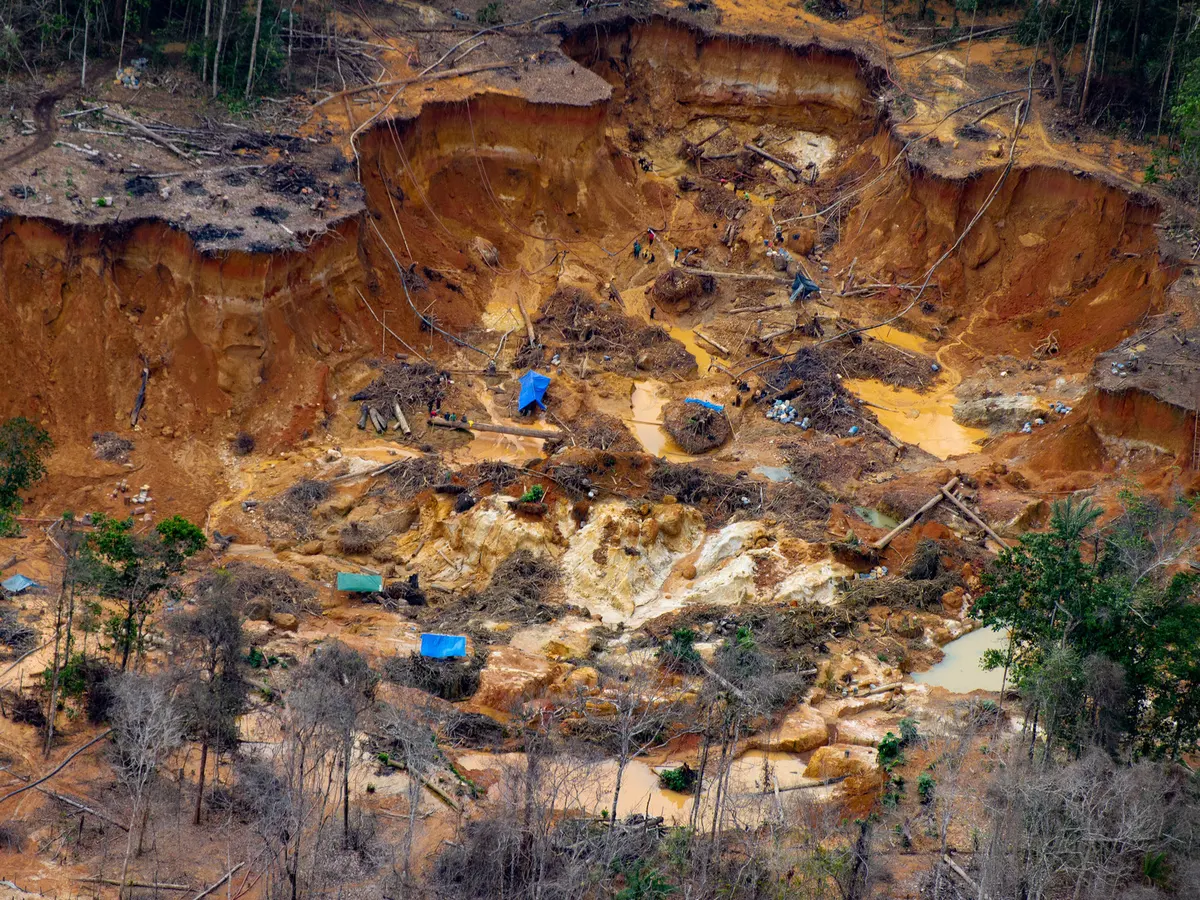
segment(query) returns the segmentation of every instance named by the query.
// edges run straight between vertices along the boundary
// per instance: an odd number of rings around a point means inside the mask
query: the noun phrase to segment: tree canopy
[[[0,536],[11,536],[17,533],[16,517],[22,508],[21,494],[45,475],[44,457],[53,447],[53,442],[47,432],[24,417],[14,417],[0,424]]]
[[[976,603],[976,613],[986,624],[1008,629],[1011,651],[990,651],[985,663],[992,667],[1007,666],[1035,721],[1041,720],[1048,753],[1061,748],[1079,755],[1087,745],[1098,744],[1113,753],[1175,757],[1194,750],[1200,738],[1200,668],[1200,574],[1170,570],[1183,553],[1197,543],[1190,501],[1178,497],[1169,503],[1123,491],[1119,516],[1099,526],[1103,511],[1087,500],[1055,502],[1048,532],[1024,535],[1017,546],[1003,552],[984,578],[986,591]]]

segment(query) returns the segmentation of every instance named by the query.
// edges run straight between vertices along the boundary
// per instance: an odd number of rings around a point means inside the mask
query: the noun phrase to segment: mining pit
[[[399,87],[297,100],[296,144],[184,163],[158,146],[91,138],[102,159],[87,165],[56,143],[0,172],[1,409],[41,424],[55,440],[47,475],[27,496],[19,537],[0,540],[0,555],[50,592],[5,600],[46,640],[63,572],[51,525],[66,511],[129,516],[144,530],[177,513],[201,525],[211,544],[189,563],[184,586],[214,568],[287,576],[308,599],[280,601],[277,586],[256,595],[247,626],[252,652],[294,664],[335,638],[378,665],[419,651],[422,633],[463,634],[479,668],[471,691],[437,703],[494,731],[487,740],[446,740],[435,786],[416,794],[365,754],[348,781],[356,803],[402,820],[419,804],[418,854],[427,858],[526,761],[523,731],[535,710],[586,741],[592,754],[560,758],[558,809],[596,818],[614,809],[680,824],[702,822],[734,794],[730,821],[758,825],[781,812],[783,795],[851,814],[871,803],[877,743],[906,717],[955,717],[969,701],[1001,696],[977,659],[1004,636],[972,633],[981,573],[1004,543],[1044,524],[1048,500],[1079,490],[1112,497],[1116,473],[1164,488],[1197,484],[1194,287],[1191,265],[1159,240],[1160,202],[1120,171],[1062,156],[1033,112],[1023,134],[1010,107],[983,120],[984,138],[959,137],[955,93],[900,109],[885,100],[894,83],[917,84],[910,68],[888,69],[883,49],[831,22],[784,34],[734,15],[722,26],[677,12],[633,17],[615,8],[503,36],[495,69],[429,83],[397,50],[382,63]],[[661,787],[658,772],[703,764],[694,733],[649,746],[618,775],[618,755],[590,729],[614,728],[623,677],[658,666],[661,645],[684,629],[703,668],[745,628],[802,684],[789,703],[753,717],[730,748],[728,777],[691,796]],[[271,668],[242,723],[242,739],[268,756],[281,741]],[[32,891],[69,884],[47,854],[0,852],[0,872]],[[0,721],[0,756],[28,776],[45,768],[34,727]],[[0,665],[0,696],[33,694],[51,652],[46,648]],[[82,168],[81,204],[15,190],[61,176],[64,165]],[[105,841],[92,837],[63,859],[74,873],[115,872]],[[663,703],[694,702],[704,668],[664,669]],[[51,834],[52,799],[31,793],[4,813]],[[54,760],[100,732],[84,718],[60,715]],[[113,804],[99,756],[62,783]],[[120,187],[137,152],[140,172],[176,172],[145,195]],[[342,572],[380,576],[383,592],[363,595],[336,590]],[[551,377],[542,402],[517,409],[527,371]],[[199,778],[195,744],[172,759],[178,783]],[[224,849],[188,881],[208,885],[226,870]],[[151,635],[145,665],[162,667],[168,642]],[[83,100],[137,106],[115,86]],[[117,211],[86,202],[116,184]],[[931,551],[932,574],[913,574],[913,559]],[[236,165],[258,166],[241,185],[228,179]],[[820,290],[794,297],[799,272]],[[389,696],[418,689],[386,681]]]

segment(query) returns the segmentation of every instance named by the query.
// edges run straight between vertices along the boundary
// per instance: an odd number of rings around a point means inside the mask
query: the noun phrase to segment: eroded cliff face
[[[63,228],[39,219],[9,218],[0,225],[0,328],[13,339],[0,361],[4,414],[25,413],[47,418],[55,435],[85,440],[96,430],[127,428],[143,365],[152,371],[143,422],[203,434],[216,419],[233,418],[238,424],[284,433],[306,412],[309,425],[325,403],[325,373],[361,339],[368,316],[355,292],[365,279],[357,249],[358,223],[347,221],[300,253],[262,254],[232,252],[215,256],[198,253],[186,235],[156,221],[103,229]]]
[[[382,316],[395,334],[436,354],[445,346],[422,331],[416,308],[456,333],[471,328],[498,290],[524,291],[530,308],[555,287],[565,265],[601,286],[643,228],[674,216],[682,231],[713,228],[671,178],[643,174],[623,137],[630,128],[648,125],[664,140],[689,123],[715,115],[753,124],[781,124],[830,138],[848,155],[830,178],[861,176],[862,196],[842,222],[833,256],[884,283],[914,283],[955,242],[990,194],[1000,169],[962,180],[943,177],[908,161],[892,164],[900,144],[876,118],[872,92],[879,75],[851,54],[764,40],[709,36],[659,19],[645,24],[580,30],[564,38],[563,50],[577,63],[562,78],[605,79],[612,99],[589,85],[587,102],[537,102],[491,91],[460,102],[428,101],[412,119],[381,120],[363,135],[358,148],[367,212],[314,237],[303,252],[204,254],[185,234],[157,221],[82,229],[16,216],[0,223],[0,327],[11,340],[0,364],[0,412],[44,419],[59,442],[86,445],[93,431],[126,428],[144,364],[152,371],[142,427],[156,434],[164,428],[214,444],[233,430],[251,430],[265,449],[284,449],[338,410],[353,363],[379,355]],[[1084,359],[1122,338],[1146,313],[1158,309],[1174,273],[1157,259],[1154,207],[1116,187],[1051,167],[1015,168],[960,247],[939,267],[926,299],[943,334],[981,353],[1027,357],[1035,344],[1054,334],[1063,359]],[[913,297],[907,290],[884,301],[895,312]],[[498,265],[479,250],[489,244],[499,249]],[[747,237],[742,255],[761,249]]]
[[[1093,178],[1079,177],[1059,168],[1014,168],[957,250],[940,266],[922,299],[967,322],[965,341],[982,352],[1026,357],[1037,343],[1053,333],[1063,358],[1076,354],[1084,363],[1125,336],[1146,314],[1158,310],[1176,273],[1159,260],[1154,225],[1160,213],[1151,202]],[[877,161],[873,171],[882,176],[848,217],[837,253],[848,261],[857,255],[886,283],[919,284],[928,268],[953,245],[987,200],[1001,174],[1000,168],[965,180],[944,179],[903,161],[887,170],[900,146],[890,135],[878,135],[865,149]]]
[[[786,124],[809,132],[842,134],[857,130],[871,118],[870,84],[876,77],[858,57],[813,46],[791,47],[778,40],[707,36],[698,31],[658,19],[624,28],[580,28],[564,42],[563,52],[590,68],[612,85],[615,106],[644,104],[659,114],[662,124],[679,124],[679,119],[719,115],[755,122]]]

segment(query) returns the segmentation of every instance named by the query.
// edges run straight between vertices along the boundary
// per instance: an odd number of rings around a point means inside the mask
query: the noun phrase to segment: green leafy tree
[[[1146,755],[1178,755],[1193,749],[1200,738],[1200,701],[1191,687],[1200,679],[1200,607],[1196,601],[1200,578],[1191,574],[1168,574],[1171,564],[1197,543],[1189,502],[1181,498],[1168,503],[1122,491],[1120,515],[1102,527],[1096,527],[1102,511],[1089,502],[1060,501],[1054,505],[1048,532],[1024,535],[1018,546],[1003,552],[985,578],[986,591],[975,607],[984,623],[1009,630],[1011,655],[989,654],[987,666],[1009,663],[1012,679],[1028,707],[1032,724],[1030,750],[1032,755],[1040,724],[1049,754],[1059,747],[1078,754],[1089,744]]]
[[[4,422],[0,427],[0,537],[15,536],[19,530],[16,519],[23,505],[20,494],[42,478],[45,474],[44,458],[53,448],[53,443],[48,432],[23,417],[15,417]]]
[[[92,586],[103,596],[121,601],[124,608],[122,613],[110,621],[110,634],[121,655],[121,670],[126,670],[131,654],[142,647],[144,626],[160,593],[171,585],[173,577],[181,572],[186,559],[205,547],[207,542],[202,530],[181,516],[174,516],[159,523],[150,535],[134,534],[132,517],[123,520],[97,513],[93,517],[94,530],[89,536],[83,552],[90,563]]]

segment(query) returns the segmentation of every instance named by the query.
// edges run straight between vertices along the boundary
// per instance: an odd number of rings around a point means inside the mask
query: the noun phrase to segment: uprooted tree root
[[[663,411],[663,427],[676,443],[688,454],[696,455],[719,448],[732,437],[732,429],[725,414],[700,405],[677,399],[667,404]]]
[[[320,609],[314,589],[285,572],[242,561],[235,560],[205,574],[196,582],[195,590],[197,594],[228,587],[239,607],[243,609],[253,600],[262,599],[268,600],[272,611],[294,613],[303,612],[318,613]]]
[[[823,347],[834,370],[847,378],[876,380],[895,387],[906,387],[920,391],[929,388],[937,378],[933,358],[901,349],[878,340],[863,341],[859,334]]]
[[[543,305],[536,324],[547,342],[561,347],[561,353],[570,360],[578,360],[586,356],[596,369],[618,370],[641,369],[686,372],[696,367],[696,360],[679,341],[675,341],[663,328],[645,324],[625,314],[620,302],[615,298],[601,302],[580,288],[560,288],[551,295]]]
[[[695,464],[679,464],[658,460],[651,472],[648,496],[657,500],[670,495],[680,502],[698,507],[704,511],[708,521],[714,525],[739,515],[750,518],[772,515],[802,536],[822,533],[831,505],[831,498],[818,488],[799,480],[777,483],[750,481],[746,473],[730,474],[715,472]]]
[[[349,555],[359,555],[371,553],[382,541],[386,537],[376,525],[356,521],[345,524],[338,533],[338,546],[342,553]]]
[[[450,474],[436,455],[426,455],[417,458],[401,461],[388,471],[386,479],[370,493],[386,493],[399,499],[411,499],[423,491],[448,481]]]
[[[522,549],[514,552],[498,565],[487,587],[476,595],[475,600],[477,606],[494,616],[506,620],[512,616],[541,618],[547,614],[553,615],[559,611],[559,605],[550,601],[560,593],[561,571],[557,563],[547,557]]]
[[[563,441],[547,442],[544,449],[547,455],[551,456],[569,440],[573,440],[575,446],[594,450],[620,452],[641,452],[643,448],[637,439],[621,419],[612,415],[587,410],[566,423],[571,433],[570,438]]]
[[[299,536],[306,536],[312,532],[312,511],[332,495],[333,489],[330,483],[318,480],[306,479],[296,483],[263,505],[263,513],[267,519],[289,525]]]
[[[716,281],[713,276],[690,273],[685,268],[672,268],[657,276],[647,294],[660,304],[678,307],[686,303],[689,309],[695,299],[713,293],[716,288]]]
[[[352,401],[365,403],[386,421],[394,416],[394,409],[397,404],[404,410],[426,410],[431,403],[444,399],[447,389],[442,372],[429,363],[405,363],[384,364],[379,374],[367,387],[351,396]]]
[[[866,418],[837,377],[834,357],[822,348],[802,347],[786,360],[765,370],[764,380],[770,389],[767,400],[782,399],[790,402],[801,416],[809,419],[812,427],[823,432],[842,431]]]
[[[705,640],[735,637],[739,628],[748,628],[753,640],[784,669],[805,670],[810,668],[815,657],[824,652],[823,645],[827,639],[849,633],[858,619],[860,611],[853,607],[844,607],[814,602],[796,606],[786,603],[747,607],[731,607],[721,604],[698,605],[662,615],[646,622],[641,629],[645,637],[635,638],[635,645],[659,645],[667,642],[678,629],[689,629]]]
[[[468,699],[478,690],[481,672],[486,662],[486,654],[478,654],[468,659],[429,659],[415,652],[407,656],[393,656],[383,664],[384,676],[391,682],[420,690],[448,701],[458,701]]]
[[[943,573],[932,579],[917,580],[891,575],[880,578],[858,579],[844,583],[841,601],[863,606],[885,605],[890,607],[937,610],[941,608],[941,597],[961,582],[952,573]]]
[[[111,462],[127,462],[130,454],[134,449],[134,443],[113,432],[109,431],[93,433],[92,438],[94,455],[99,460]]]

